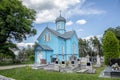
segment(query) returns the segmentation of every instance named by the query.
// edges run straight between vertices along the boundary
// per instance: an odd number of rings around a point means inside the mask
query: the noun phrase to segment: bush
[[[34,61],[34,55],[30,55],[29,57],[30,61]]]

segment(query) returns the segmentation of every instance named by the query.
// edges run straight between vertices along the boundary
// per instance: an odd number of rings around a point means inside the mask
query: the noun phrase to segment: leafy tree
[[[33,61],[34,59],[34,50],[35,46],[34,48],[35,45],[32,46],[28,45],[27,47],[20,50],[18,55],[17,56],[17,60],[20,62],[29,61],[29,60]]]
[[[102,55],[102,51],[101,44],[97,37],[95,36],[92,38],[91,36],[90,40],[92,44],[91,44],[94,49],[94,51],[96,54],[97,56],[97,54]]]
[[[36,32],[37,31],[33,28],[32,23],[35,18],[34,19],[35,13],[36,12],[32,10],[27,8],[28,7],[23,6],[21,1],[19,0],[2,0],[0,3],[0,34],[1,40],[0,38],[0,43],[3,43],[7,41],[13,41],[11,40],[22,41],[24,39],[26,39],[27,35],[34,35]]]
[[[88,41],[84,39],[79,39],[79,48],[80,56],[86,56],[88,52],[89,44],[88,46]]]
[[[103,46],[103,51],[105,59],[105,64],[108,64],[108,61],[113,58],[119,58],[119,43],[115,35],[112,31],[109,30],[105,32],[103,39],[103,44],[102,48]]]
[[[1,47],[0,45],[0,54],[1,54],[5,53],[3,54],[8,55],[12,57],[12,58],[14,62],[15,54],[13,54],[13,52],[9,49],[12,48],[16,48],[17,49],[16,45],[15,44],[6,42],[7,43],[3,43]]]
[[[119,54],[120,52],[120,26],[119,26],[115,28],[109,28],[105,31],[109,30],[113,32],[116,36],[119,41]]]
[[[14,46],[10,47],[12,46],[10,45],[14,45],[14,41],[20,42],[27,38],[28,36],[32,36],[36,34],[36,30],[34,29],[32,25],[33,21],[35,18],[35,11],[31,9],[28,9],[26,6],[22,5],[22,4],[21,0],[1,0],[0,3],[0,39],[1,37],[0,42],[0,53],[5,53],[9,55],[9,54],[12,55],[10,54],[14,55],[13,52],[11,52],[9,48],[14,48],[12,47]],[[13,47],[15,48],[15,46]]]
[[[120,26],[115,27],[117,28],[109,28],[105,31],[109,30],[113,32],[116,36],[119,41],[120,39]]]

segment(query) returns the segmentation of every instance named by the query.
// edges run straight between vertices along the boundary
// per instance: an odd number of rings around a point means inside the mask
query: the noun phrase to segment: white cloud
[[[69,21],[65,24],[68,26],[72,25],[74,23],[71,21]]]
[[[20,47],[27,47],[28,45],[31,46],[35,44],[33,43],[26,43],[20,42],[22,43],[17,43],[17,46]]]
[[[49,22],[53,22],[54,21],[56,17],[55,16],[54,17],[55,13],[52,13],[55,11],[51,11],[51,14],[49,10],[43,10],[39,12],[36,14],[36,19],[35,23],[40,23]]]
[[[62,13],[65,13],[66,10],[72,6],[73,6],[79,3],[83,2],[83,0],[22,0],[24,5],[25,5],[29,8],[31,8],[35,10],[36,10],[37,14],[36,13],[36,18],[35,23],[40,23],[49,22],[53,22],[56,18],[57,17],[59,16],[59,10],[62,10]]]
[[[98,35],[90,35],[86,37],[82,38],[83,39],[89,40],[92,36],[92,38],[95,36],[100,40],[103,36],[103,34]]]
[[[73,16],[76,15],[99,15],[107,12],[103,11],[105,10],[92,9],[93,8],[89,9],[84,9],[77,7],[76,8],[70,9],[67,13],[67,17]]]
[[[102,10],[95,9],[89,8],[89,9],[87,8],[88,9],[84,9],[81,7],[85,5],[84,4],[86,0],[22,0],[24,5],[25,5],[29,8],[31,8],[35,10],[36,10],[37,14],[36,13],[36,18],[35,23],[38,23],[51,22],[55,21],[56,17],[60,16],[59,15],[59,10],[62,10],[62,16],[65,16],[63,17],[68,18],[75,15],[82,15],[97,14],[101,14],[105,12]],[[92,5],[88,6],[90,7]]]
[[[83,39],[89,40],[91,37],[95,37],[93,35],[89,35],[89,36],[82,38]]]
[[[86,24],[87,21],[83,19],[81,20],[76,21],[77,24]]]

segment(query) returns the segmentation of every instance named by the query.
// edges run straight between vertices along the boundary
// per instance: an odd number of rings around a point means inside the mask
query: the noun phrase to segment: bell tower
[[[66,19],[65,18],[61,16],[61,10],[60,12],[60,16],[56,18],[55,22],[56,24],[56,29],[59,33],[63,34],[67,31],[65,29]]]

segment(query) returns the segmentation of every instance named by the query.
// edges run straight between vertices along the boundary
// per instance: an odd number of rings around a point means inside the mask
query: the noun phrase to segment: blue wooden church
[[[58,18],[57,17],[55,21],[56,25],[56,30],[51,29],[47,27],[44,30],[40,35],[37,40],[38,40],[38,44],[36,48],[35,49],[35,63],[38,63],[43,64],[48,63],[55,62],[55,60],[62,61],[68,61],[71,56],[75,56],[77,58],[79,57],[78,44],[78,39],[77,35],[75,31],[69,31],[67,32],[65,28],[66,20],[65,18],[61,16],[61,13],[60,16]]]

